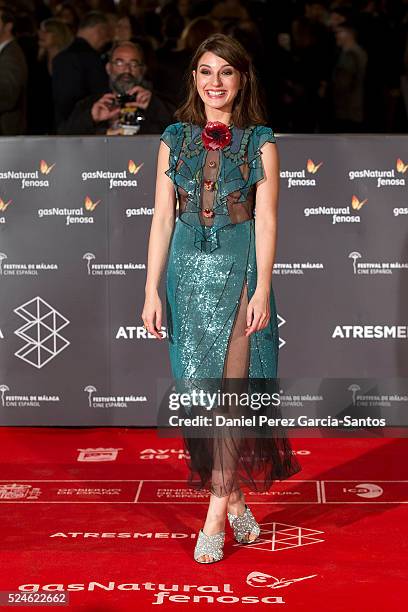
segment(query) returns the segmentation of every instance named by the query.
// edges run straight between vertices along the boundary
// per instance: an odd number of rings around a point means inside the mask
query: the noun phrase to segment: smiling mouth
[[[206,95],[212,99],[219,98],[223,97],[227,92],[224,90],[206,90]]]

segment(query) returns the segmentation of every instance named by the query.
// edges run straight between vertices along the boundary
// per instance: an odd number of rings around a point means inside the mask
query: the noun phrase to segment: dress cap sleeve
[[[160,140],[164,142],[168,145],[170,149],[173,149],[175,143],[175,139],[178,132],[178,129],[179,123],[168,125],[160,137]]]
[[[258,129],[258,146],[259,150],[262,147],[265,142],[269,142],[276,143],[276,138],[274,134],[273,129],[267,126],[260,126]]]
[[[177,161],[179,153],[177,149],[179,149],[178,143],[179,139],[181,123],[179,121],[178,123],[174,123],[166,127],[166,128],[160,137],[160,141],[163,141],[169,148],[169,168],[164,173],[175,183],[175,174]]]

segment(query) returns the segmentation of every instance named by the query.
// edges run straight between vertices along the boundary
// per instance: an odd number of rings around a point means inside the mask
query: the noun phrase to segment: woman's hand
[[[144,307],[141,315],[145,326],[148,332],[150,333],[160,340],[164,339],[160,332],[162,321],[162,302],[156,289],[154,292],[146,294]]]
[[[265,289],[257,288],[248,305],[247,310],[247,325],[245,333],[245,337],[255,332],[265,328],[268,324],[270,317],[270,305],[269,301],[270,297],[270,293]]]

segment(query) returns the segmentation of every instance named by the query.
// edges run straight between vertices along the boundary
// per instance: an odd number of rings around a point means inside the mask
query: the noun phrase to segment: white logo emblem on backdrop
[[[361,387],[357,384],[351,384],[348,388],[348,390],[352,392],[352,401],[354,407],[356,404],[356,393],[361,390]]]
[[[58,332],[69,324],[69,320],[39,296],[36,297],[13,310],[28,323],[13,332],[20,337],[28,342],[14,354],[18,357],[38,368],[42,367],[68,346],[71,343]]]
[[[361,253],[357,252],[358,251],[354,251],[349,254],[349,259],[350,257],[353,261],[353,270],[354,274],[357,274],[356,261],[361,258]]]
[[[76,449],[80,452],[76,461],[89,462],[115,461],[117,459],[119,450],[123,450],[123,448],[104,448],[100,447],[98,448],[88,448],[82,449],[80,448]]]
[[[325,541],[318,536],[325,532],[293,525],[275,522],[269,522],[267,523],[261,523],[261,532],[258,540],[253,543],[248,543],[244,545],[247,548],[253,548],[259,550],[264,550],[274,552],[281,550],[294,548],[319,543]],[[235,544],[235,546],[244,546],[240,544]]]
[[[349,253],[348,257],[353,260],[353,273],[356,275],[365,275],[365,276],[382,274],[391,275],[395,272],[400,272],[404,270],[408,270],[408,261],[363,261],[359,262],[356,260],[362,259],[362,254],[356,250]]]
[[[144,395],[137,395],[133,394],[125,395],[99,396],[92,397],[92,394],[96,393],[97,389],[94,385],[87,385],[83,390],[88,393],[88,406],[91,408],[126,408],[130,403],[139,402],[147,402],[147,397]]]
[[[92,407],[92,393],[96,392],[97,391],[96,387],[92,386],[93,385],[89,385],[84,388],[84,389],[88,394],[88,403],[89,407]]]
[[[5,392],[10,390],[10,389],[7,385],[3,384],[0,385],[1,399],[1,403],[3,408],[5,405],[4,396]]]
[[[120,275],[125,276],[129,271],[142,270],[146,268],[144,263],[125,262],[109,263],[105,263],[93,264],[92,261],[96,260],[95,253],[88,252],[83,255],[82,259],[87,261],[87,269],[88,275],[110,276],[115,275]]]
[[[3,274],[3,270],[2,263],[4,259],[7,259],[7,255],[4,253],[0,253],[0,274]]]

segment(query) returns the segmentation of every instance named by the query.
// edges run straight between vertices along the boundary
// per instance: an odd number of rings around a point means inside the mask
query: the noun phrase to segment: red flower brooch
[[[232,137],[231,132],[228,126],[221,122],[216,121],[214,122],[209,122],[208,121],[201,134],[202,141],[205,149],[210,150],[214,150],[221,149],[229,145],[231,141]]]

